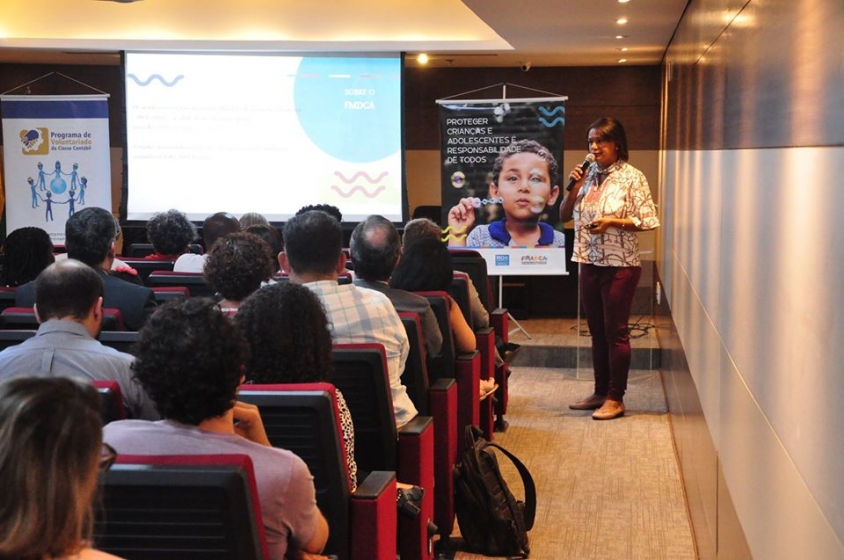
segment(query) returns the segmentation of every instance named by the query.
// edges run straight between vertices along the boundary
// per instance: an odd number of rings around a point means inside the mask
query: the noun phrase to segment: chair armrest
[[[479,409],[480,353],[476,352],[462,354],[458,356],[455,364],[458,387],[458,454],[463,450],[465,438],[459,436],[465,431],[465,426],[470,425],[479,426]]]
[[[509,342],[509,317],[507,309],[501,308],[497,308],[490,313],[490,324],[495,331],[496,337],[500,338],[503,342]]]
[[[395,473],[390,471],[373,471],[358,486],[351,499],[351,544],[352,560],[395,560],[396,555],[397,531],[396,482]]]
[[[429,405],[431,414],[434,419],[434,476],[435,480],[434,495],[434,522],[438,525],[440,535],[445,538],[451,535],[455,520],[453,491],[454,487],[453,470],[457,457],[457,384],[454,379],[444,378],[436,381],[429,389]]]
[[[434,420],[428,416],[417,416],[399,430],[398,467],[397,475],[402,482],[417,485],[425,489],[418,517],[414,519],[404,516],[399,516],[399,550],[402,559],[415,560],[430,560],[431,550],[427,529],[429,520],[433,520],[434,488]]]

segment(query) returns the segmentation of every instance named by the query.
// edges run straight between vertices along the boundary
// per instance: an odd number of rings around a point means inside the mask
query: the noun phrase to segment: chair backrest
[[[469,289],[469,277],[465,272],[459,271],[454,271],[452,281],[449,287],[449,293],[454,300],[458,305],[468,325],[473,328],[471,308],[471,299]]]
[[[175,299],[185,299],[190,297],[190,290],[184,286],[157,286],[151,288],[157,303],[162,304]]]
[[[141,558],[153,560],[172,560],[178,558],[200,558],[212,560],[256,560],[269,558],[251,459],[245,455],[126,456],[120,455],[110,470],[103,475],[102,506],[98,513],[94,531],[95,548],[126,558]]]
[[[334,384],[342,393],[351,413],[355,431],[355,457],[359,472],[369,472],[379,470],[395,471],[397,460],[397,432],[387,368],[385,350],[381,344],[334,344],[332,353],[335,369],[333,380]]]
[[[427,363],[430,382],[443,377],[455,378],[455,363],[457,356],[457,352],[454,342],[449,317],[449,308],[448,293],[437,291],[421,291],[416,293],[428,299],[441,331],[443,340],[442,350],[439,356],[428,356]]]
[[[0,329],[0,351],[4,350],[12,346],[15,346],[30,338],[36,334],[36,329]]]
[[[325,552],[337,555],[340,560],[351,558],[350,509],[351,496],[345,452],[334,385],[327,383],[299,384],[243,385],[239,393],[239,400],[258,406],[266,433],[273,446],[289,450],[304,460],[314,478],[317,502],[320,510],[325,515],[331,530]]]
[[[99,340],[103,345],[111,347],[121,352],[135,355],[136,351],[135,345],[138,339],[138,331],[102,331],[99,336]]]
[[[133,243],[129,245],[126,257],[130,259],[135,258],[142,258],[155,252],[155,250],[152,243]],[[203,254],[203,247],[199,244],[190,244],[189,247],[190,252],[197,254]]]
[[[100,394],[101,400],[101,413],[102,421],[104,425],[116,420],[121,420],[126,418],[126,414],[122,396],[122,392],[118,383],[113,380],[96,380],[91,382]]]
[[[425,416],[429,415],[429,382],[426,362],[427,358],[419,313],[413,312],[399,312],[399,315],[406,330],[409,342],[409,352],[401,379],[402,383],[407,389],[408,395],[421,415]]]
[[[450,249],[452,264],[455,270],[464,272],[469,275],[479,295],[481,302],[489,312],[498,304],[493,303],[493,295],[491,292],[487,264],[485,260],[480,254],[473,250],[459,249]]]
[[[164,287],[183,286],[187,288],[190,292],[191,297],[213,297],[215,294],[214,290],[207,282],[201,273],[185,273],[169,271],[152,271],[147,280],[151,287]]]
[[[4,309],[10,307],[15,307],[16,288],[12,287],[6,287],[0,286],[0,309]]]
[[[138,274],[143,281],[145,285],[148,285],[148,278],[151,273],[155,271],[172,271],[174,266],[174,262],[169,260],[155,260],[133,259],[123,259],[126,264],[138,271]]]
[[[39,323],[32,307],[9,307],[0,311],[0,323],[3,329],[37,329]],[[103,316],[102,331],[120,331],[125,330],[122,314],[119,309],[109,308],[103,308]]]

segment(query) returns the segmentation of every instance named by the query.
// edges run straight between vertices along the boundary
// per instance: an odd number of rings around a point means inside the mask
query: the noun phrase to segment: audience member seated
[[[269,226],[269,222],[262,214],[254,212],[249,212],[243,214],[239,219],[241,229],[245,231],[248,228],[254,225],[264,225]]]
[[[3,274],[5,286],[16,287],[31,281],[35,279],[41,271],[54,262],[53,245],[48,233],[41,228],[33,227],[24,227],[13,231],[6,237],[4,248]]]
[[[409,343],[405,329],[393,305],[385,295],[375,291],[359,288],[353,284],[340,285],[337,280],[340,273],[345,271],[346,258],[342,251],[343,232],[340,223],[323,211],[308,211],[289,220],[283,230],[284,251],[279,255],[280,266],[289,274],[291,282],[305,285],[319,297],[326,309],[334,342],[339,343],[380,343],[385,349],[396,424],[400,428],[418,414],[401,381],[401,377],[409,351]]]
[[[93,520],[92,502],[97,489],[98,472],[109,467],[115,456],[113,452],[102,444],[99,394],[90,384],[68,379],[19,378],[0,382],[0,485],[3,495],[0,510],[0,558],[28,560],[120,560],[115,556],[92,549],[90,543]]]
[[[453,276],[453,270],[448,250],[439,240],[423,239],[413,244],[404,251],[402,258],[390,279],[390,287],[412,291],[440,291],[448,293]],[[474,332],[467,323],[458,305],[451,297],[447,296],[450,300],[449,309],[449,320],[456,348],[461,352],[470,352],[476,350],[476,342]]]
[[[103,345],[95,338],[99,334],[103,319],[103,282],[95,271],[79,261],[68,259],[52,264],[39,275],[35,282],[35,312],[40,324],[35,335],[17,346],[10,347],[0,352],[0,379],[24,376],[49,377],[74,377],[90,380],[113,380],[119,384],[126,408],[134,418],[157,419],[158,415],[151,401],[139,384],[132,379],[131,365],[134,360],[132,356]]]
[[[80,261],[91,267],[100,275],[104,287],[103,306],[120,310],[127,330],[138,330],[155,307],[156,303],[153,292],[148,288],[131,283],[114,276],[111,270],[115,255],[115,242],[119,233],[119,228],[117,222],[110,212],[101,208],[88,207],[75,213],[67,219],[65,226],[65,240],[67,251],[67,258]],[[18,287],[16,294],[16,307],[31,307],[35,302],[35,286],[33,281]]]
[[[226,235],[240,231],[241,227],[237,218],[229,213],[223,212],[219,212],[207,217],[204,222],[202,230],[205,254],[201,255],[190,253],[182,254],[175,262],[173,268],[174,272],[188,273],[202,273],[206,262],[208,252],[210,252],[215,242],[220,238]]]
[[[343,217],[339,208],[333,205],[327,204],[317,204],[315,205],[308,205],[304,206],[298,210],[295,215],[297,216],[310,211],[321,211],[336,219],[339,223],[343,223]]]
[[[248,227],[244,228],[244,232],[256,235],[264,240],[270,247],[273,257],[273,262],[274,274],[279,271],[279,267],[277,259],[278,254],[282,251],[283,246],[280,232],[275,228],[269,225],[254,224]]]
[[[325,310],[317,297],[309,289],[295,284],[286,283],[273,285],[257,291],[245,300],[235,318],[250,345],[251,352],[246,364],[245,374],[248,383],[263,384],[330,382],[334,369],[332,357],[332,341]],[[350,412],[341,392],[336,390],[352,490],[357,488],[357,468],[354,458],[354,429]]]
[[[420,218],[409,221],[405,226],[402,239],[403,243],[403,248],[405,251],[413,244],[423,239],[435,239],[442,242],[443,234],[442,229],[434,222],[426,218]],[[476,288],[470,278],[469,282],[470,304],[472,321],[471,325],[473,329],[480,329],[489,327],[490,323],[489,314],[482,302]]]
[[[273,258],[270,247],[258,236],[248,233],[233,233],[218,240],[208,255],[204,273],[205,278],[215,291],[223,298],[218,304],[226,316],[234,316],[243,300],[261,287],[262,283],[268,281],[274,273],[273,268]]]
[[[247,454],[252,458],[267,540],[273,560],[295,557],[300,553],[320,554],[327,540],[329,527],[317,507],[313,479],[304,461],[289,451],[270,447],[257,407],[236,401],[238,387],[244,380],[242,370],[248,356],[248,345],[237,325],[223,315],[212,299],[192,298],[168,303],[161,307],[140,332],[136,360],[133,366],[136,377],[154,401],[164,420],[153,422],[134,420],[112,422],[104,428],[104,439],[120,453],[163,455],[226,454]]]
[[[351,234],[350,249],[355,266],[355,284],[360,287],[374,290],[384,293],[399,312],[416,312],[420,315],[427,356],[437,356],[441,352],[443,340],[436,318],[427,299],[421,296],[389,286],[389,280],[401,256],[401,238],[393,223],[381,216],[373,215],[359,224]]]
[[[155,252],[143,258],[147,260],[169,261],[174,262],[182,255],[189,252],[189,246],[197,237],[196,228],[183,212],[173,209],[164,212],[155,214],[146,224],[147,239],[153,246]]]

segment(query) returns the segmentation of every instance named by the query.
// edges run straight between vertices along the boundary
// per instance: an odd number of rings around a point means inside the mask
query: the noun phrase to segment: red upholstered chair
[[[135,259],[122,259],[126,264],[137,271],[140,278],[141,278],[145,285],[149,286],[148,278],[151,273],[157,271],[173,271],[174,261],[166,260],[157,260]]]
[[[101,413],[102,421],[104,425],[112,421],[126,419],[126,414],[122,396],[122,392],[118,383],[112,380],[97,380],[91,382],[100,394],[101,400]]]
[[[374,471],[359,480],[357,491],[351,493],[339,414],[334,386],[328,383],[301,384],[242,385],[238,399],[258,406],[266,432],[273,446],[290,450],[303,459],[314,477],[318,506],[327,519],[330,531],[325,553],[334,554],[341,560],[394,560],[397,540],[396,488],[394,472]]]
[[[210,297],[215,295],[213,288],[207,283],[204,277],[201,273],[187,273],[168,271],[152,271],[147,279],[148,285],[153,288],[160,287],[165,287],[182,286],[187,288],[190,292],[191,297]]]
[[[0,286],[0,310],[10,307],[15,307],[16,287],[10,287]]]
[[[414,292],[428,299],[443,335],[443,344],[440,356],[428,358],[428,370],[431,380],[449,376],[457,381],[458,389],[458,420],[457,431],[458,453],[463,449],[465,438],[461,436],[467,425],[480,426],[479,384],[480,380],[481,358],[480,352],[458,354],[455,347],[449,319],[449,309],[450,301],[445,292],[432,291],[428,292]]]
[[[400,482],[419,486],[426,489],[418,519],[410,519],[405,516],[399,517],[399,551],[403,560],[429,560],[432,556],[427,527],[433,516],[434,460],[434,441],[433,418],[426,416],[418,415],[400,429],[396,427],[384,347],[379,344],[335,344],[332,352],[335,368],[333,380],[335,385],[343,394],[351,413],[355,430],[355,456],[359,471],[394,470]]]
[[[102,499],[94,531],[95,548],[126,558],[164,559],[177,558],[211,558],[223,560],[263,560],[269,557],[251,458],[244,455],[132,456],[120,455],[113,466],[102,477]]]
[[[427,376],[426,352],[419,314],[412,312],[400,312],[399,314],[406,329],[410,345],[410,350],[402,377],[402,383],[407,387],[408,393],[420,414],[429,415],[434,419],[434,473],[435,483],[434,506],[434,521],[442,538],[448,538],[452,532],[454,521],[453,468],[457,458],[457,387],[455,379],[441,378],[430,384]]]

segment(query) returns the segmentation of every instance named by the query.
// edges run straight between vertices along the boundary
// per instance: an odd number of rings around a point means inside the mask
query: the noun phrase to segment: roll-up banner
[[[479,100],[440,100],[442,212],[443,235],[450,247],[467,247],[478,251],[487,260],[489,275],[567,275],[565,241],[559,219],[559,206],[564,194],[563,157],[566,96],[546,98]]]
[[[40,227],[49,233],[53,243],[64,244],[64,228],[67,218],[86,206],[101,207],[111,211],[111,182],[107,95],[67,96],[0,96],[0,114],[3,120],[4,174],[5,180],[7,233],[26,226]]]

